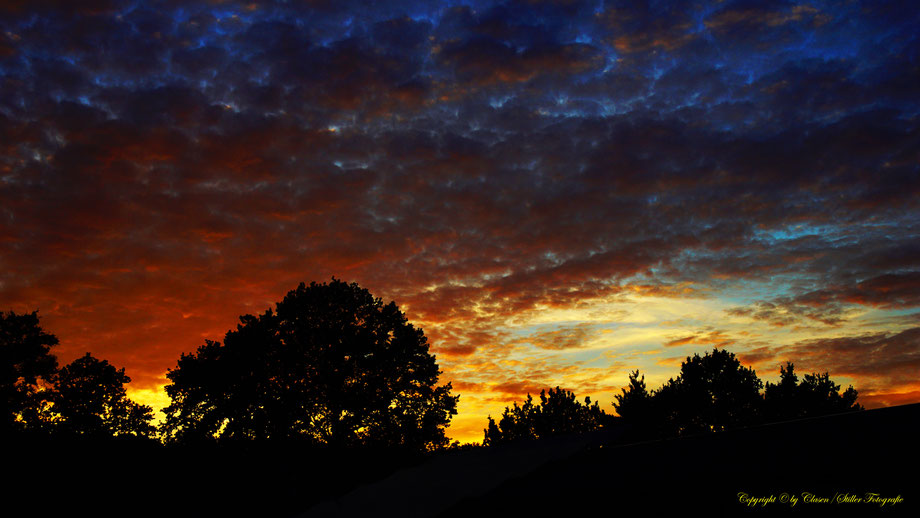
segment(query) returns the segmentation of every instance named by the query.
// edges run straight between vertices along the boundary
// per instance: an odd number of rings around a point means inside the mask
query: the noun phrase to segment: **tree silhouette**
[[[140,437],[150,437],[156,430],[152,424],[153,412],[151,407],[137,404],[127,397],[124,385],[130,381],[123,368],[117,369],[105,360],[99,360],[87,353],[61,369],[55,378],[50,397],[53,404],[50,410],[55,432],[60,434],[99,438],[130,435]]]
[[[776,420],[797,418],[805,415],[804,410],[801,406],[803,402],[799,397],[798,378],[794,371],[794,366],[790,361],[784,366],[780,366],[780,381],[776,384],[768,382],[765,387],[764,396],[764,412],[767,419],[772,421]]]
[[[653,433],[653,402],[652,394],[647,389],[644,375],[640,377],[638,369],[629,374],[629,385],[621,390],[621,394],[615,394],[613,405],[617,413],[622,419],[624,424],[630,425],[631,430],[629,438],[644,438]]]
[[[828,373],[806,375],[800,383],[791,362],[781,368],[779,383],[767,383],[761,395],[763,384],[752,369],[742,366],[733,353],[715,348],[703,356],[696,354],[682,363],[680,376],[670,379],[658,389],[649,393],[638,370],[630,373],[628,386],[615,396],[614,407],[625,423],[632,427],[631,439],[675,436],[724,430],[763,422],[831,414],[862,409],[856,402],[858,392],[851,386],[841,394],[839,385],[830,380]]]
[[[498,424],[488,415],[488,426],[484,431],[484,445],[488,446],[518,441],[538,439],[537,430],[537,422],[540,418],[540,408],[534,404],[532,397],[529,393],[521,406],[515,401],[512,407],[506,407]]]
[[[826,372],[822,374],[814,373],[805,375],[803,380],[799,387],[805,402],[805,416],[823,415],[848,411],[862,410],[861,406],[856,403],[858,392],[850,385],[843,394],[839,394],[840,386],[829,379],[829,373]]]
[[[526,399],[520,407],[516,401],[511,408],[506,407],[498,424],[489,415],[487,427],[484,431],[484,445],[494,445],[511,442],[544,438],[552,436],[576,433],[582,433],[601,429],[609,419],[596,402],[592,405],[588,396],[583,403],[577,401],[573,393],[557,387],[553,389],[541,391],[539,405],[534,404],[532,396],[528,394]]]
[[[605,423],[608,417],[600,408],[596,401],[592,406],[590,397],[586,397],[584,404],[577,401],[574,393],[560,389],[558,386],[546,392],[541,390],[541,418],[538,422],[537,434],[541,437],[585,432],[600,429]]]
[[[193,354],[182,354],[175,369],[169,370],[166,390],[172,402],[165,410],[164,433],[168,440],[305,438],[317,443],[340,446],[357,445],[399,445],[429,450],[447,445],[444,428],[456,412],[457,396],[450,395],[451,384],[437,386],[440,372],[422,330],[413,327],[393,301],[385,306],[365,289],[334,279],[330,283],[301,285],[260,316],[243,315],[236,330],[227,332],[223,344],[209,340]]]
[[[653,394],[653,416],[665,435],[681,435],[722,430],[755,422],[760,410],[762,382],[753,370],[742,366],[733,353],[715,348],[701,358],[697,353],[682,363],[680,375],[675,379],[671,379]]]
[[[615,400],[613,404],[618,415],[626,420],[635,421],[642,421],[648,413],[651,402],[651,396],[646,387],[644,374],[640,379],[638,370],[629,373],[629,384],[627,388],[621,389],[622,393],[614,396]]]
[[[766,416],[772,420],[791,419],[824,415],[863,409],[857,402],[858,393],[851,385],[841,395],[840,386],[832,381],[827,372],[807,374],[800,383],[795,373],[793,363],[787,362],[780,370],[780,381],[776,384],[767,382],[764,394],[764,407]]]
[[[42,386],[47,384],[57,370],[57,360],[50,352],[50,348],[58,344],[58,339],[53,335],[44,332],[40,326],[37,312],[19,315],[12,311],[8,313],[0,312],[0,433],[5,433],[34,429],[40,425],[41,421],[39,417],[44,404]]]

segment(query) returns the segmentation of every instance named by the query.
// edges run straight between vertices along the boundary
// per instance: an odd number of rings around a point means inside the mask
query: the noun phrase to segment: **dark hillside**
[[[918,515],[918,453],[917,432],[920,421],[920,404],[916,404],[767,425],[696,437],[590,449],[563,460],[548,463],[527,475],[509,481],[476,498],[468,498],[440,515],[444,518],[478,516],[601,516],[635,512],[634,516],[680,516],[691,511],[709,516],[762,516],[791,513],[802,516],[861,516]],[[883,505],[879,502],[855,502],[856,498],[867,499],[867,493],[878,494],[880,498],[902,498],[901,502]],[[741,502],[741,493],[768,501],[750,506]],[[795,505],[785,499],[784,494],[799,500]]]
[[[285,517],[295,515],[317,502],[342,495],[359,485],[379,480],[395,471],[420,461],[419,456],[395,450],[353,450],[337,451],[294,443],[245,443],[191,447],[165,446],[152,441],[116,440],[100,441],[12,440],[2,442],[3,465],[13,476],[3,484],[4,516],[60,517],[64,516],[172,518],[229,517]]]
[[[395,451],[348,451],[316,450],[292,444],[246,444],[217,448],[166,448],[156,443],[139,441],[91,442],[53,442],[7,440],[2,443],[4,465],[13,476],[3,487],[4,508],[13,516],[218,516],[223,517],[352,516],[447,517],[518,516],[613,516],[631,512],[643,518],[702,511],[705,516],[765,516],[791,512],[803,516],[915,516],[919,506],[917,429],[920,424],[920,404],[916,404],[762,426],[676,440],[614,445],[619,431],[444,453],[426,460]],[[862,497],[867,493],[904,500],[893,505],[803,502],[804,492],[831,499],[838,493]],[[750,508],[739,502],[739,492],[755,497],[777,497],[777,502]],[[800,498],[796,507],[778,501],[784,492]]]

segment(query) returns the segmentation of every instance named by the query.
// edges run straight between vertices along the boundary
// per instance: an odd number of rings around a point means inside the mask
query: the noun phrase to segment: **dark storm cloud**
[[[620,295],[629,283],[647,293],[678,293],[689,285],[796,276],[789,293],[736,309],[736,313],[783,324],[806,320],[838,325],[854,305],[898,310],[918,306],[916,213],[920,190],[915,11],[895,12],[886,4],[743,2],[669,4],[669,9],[633,2],[373,3],[328,2],[74,3],[4,3],[0,16],[0,289],[9,299],[31,304],[55,300],[54,285],[94,309],[117,290],[140,307],[165,298],[164,284],[183,292],[163,315],[192,315],[196,305],[221,304],[215,286],[230,286],[259,310],[296,282],[346,275],[407,306],[414,317],[438,324],[436,348],[463,357],[506,340],[493,327],[541,306],[567,307],[593,297]],[[709,332],[673,338],[672,345],[719,339]],[[792,235],[797,227],[830,229],[808,236]],[[579,345],[588,336],[575,333],[557,343]],[[225,307],[231,319],[241,307]]]
[[[866,387],[870,391],[888,386],[909,385],[916,382],[916,373],[920,365],[920,328],[911,328],[897,333],[884,333],[809,340],[785,346],[756,349],[741,355],[742,361],[763,365],[777,366],[786,361],[793,361],[802,373],[818,369],[844,376],[865,377],[872,380],[872,386]]]
[[[767,301],[759,301],[748,307],[739,307],[728,310],[729,314],[737,316],[747,316],[779,326],[801,324],[806,319],[833,326],[845,323],[848,317],[847,310],[859,306],[887,309],[905,309],[920,306],[920,273],[912,271],[900,273],[891,273],[870,277],[852,284],[830,284],[825,288],[805,292],[793,297],[783,297]]]

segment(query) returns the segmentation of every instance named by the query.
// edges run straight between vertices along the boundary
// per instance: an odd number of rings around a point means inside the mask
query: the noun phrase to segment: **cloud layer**
[[[625,366],[653,365],[590,355],[627,328],[613,319],[584,318],[601,305],[619,303],[620,321],[639,314],[642,300],[725,299],[725,311],[680,330],[655,322],[665,333],[635,346],[724,346],[753,351],[783,351],[892,393],[909,383],[897,366],[919,342],[904,319],[920,304],[918,34],[920,10],[895,2],[667,2],[529,1],[487,2],[155,2],[47,2],[0,4],[0,301],[17,310],[39,309],[46,327],[62,339],[60,354],[73,358],[88,350],[127,368],[139,387],[156,388],[180,354],[223,334],[241,313],[261,311],[302,281],[344,278],[398,303],[425,331],[455,387],[488,387],[490,397],[519,396],[542,385],[598,392],[625,384]],[[870,371],[856,367],[857,355],[821,356],[819,350],[882,348]],[[745,321],[759,331],[745,336],[722,324],[725,318]],[[574,311],[578,317],[535,325],[551,311]],[[532,365],[532,372],[518,372],[503,361]],[[470,410],[487,408],[472,394]]]

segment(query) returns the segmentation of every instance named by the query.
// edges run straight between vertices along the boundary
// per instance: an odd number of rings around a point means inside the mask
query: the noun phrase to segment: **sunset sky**
[[[905,1],[692,1],[630,2],[574,0],[353,2],[344,0],[163,2],[0,1],[0,311],[39,312],[42,326],[61,340],[54,350],[62,365],[88,352],[127,370],[133,399],[162,409],[166,371],[208,339],[221,340],[242,314],[263,312],[301,282],[339,280],[358,283],[386,302],[394,300],[424,333],[461,402],[448,435],[462,441],[481,441],[487,415],[544,388],[559,386],[596,400],[607,412],[631,370],[640,369],[652,389],[676,374],[684,357],[719,347],[734,352],[764,380],[776,380],[781,362],[794,361],[799,372],[826,371],[844,387],[853,383],[866,407],[920,401],[920,8]]]

